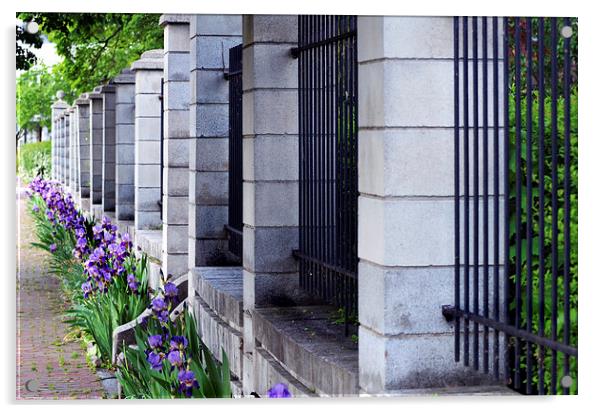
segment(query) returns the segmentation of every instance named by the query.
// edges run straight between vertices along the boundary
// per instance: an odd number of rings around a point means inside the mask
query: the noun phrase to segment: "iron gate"
[[[228,223],[225,227],[228,238],[228,249],[238,260],[242,259],[243,200],[242,153],[243,142],[242,137],[242,44],[229,49],[229,71],[224,76],[229,82],[229,174]]]
[[[455,284],[454,305],[444,307],[444,314],[455,323],[455,359],[485,372],[492,368],[495,378],[503,376],[508,384],[526,394],[577,393],[577,261],[576,257],[577,139],[576,18],[454,18],[455,131]],[[492,38],[490,50],[487,38]]]
[[[299,249],[293,253],[299,259],[300,285],[309,293],[344,309],[346,322],[357,310],[357,200],[358,196],[357,177],[357,66],[356,16],[298,16],[298,46],[292,50],[292,56],[298,58],[299,130],[299,220],[300,231]]]

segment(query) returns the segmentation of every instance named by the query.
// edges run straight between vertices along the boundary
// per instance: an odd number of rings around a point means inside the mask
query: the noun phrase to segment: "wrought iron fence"
[[[298,46],[292,50],[292,56],[298,58],[299,130],[299,221],[300,231],[299,249],[293,253],[299,259],[300,285],[309,293],[344,309],[346,321],[357,311],[357,200],[358,196],[357,177],[357,66],[356,16],[298,16]]]
[[[487,373],[492,368],[494,377],[503,376],[509,385],[526,394],[577,393],[577,257],[576,253],[577,203],[577,78],[577,20],[566,18],[462,18],[454,19],[455,131],[455,283],[454,305],[444,307],[444,314],[455,324],[455,359]]]
[[[228,250],[238,259],[242,259],[242,234],[243,224],[242,220],[243,208],[242,145],[243,147],[242,134],[242,44],[229,49],[229,71],[224,76],[229,82],[229,186],[228,209],[228,223],[225,227],[228,238]]]

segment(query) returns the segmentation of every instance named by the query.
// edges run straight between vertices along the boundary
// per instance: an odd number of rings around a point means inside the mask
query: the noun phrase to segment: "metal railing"
[[[357,311],[357,202],[358,198],[357,171],[357,66],[356,16],[298,16],[298,47],[291,49],[292,56],[298,59],[299,133],[299,247],[293,254],[299,261],[300,285],[311,294],[344,309],[347,334],[350,317]]]
[[[228,239],[228,251],[238,259],[242,259],[243,201],[242,152],[243,148],[242,133],[242,44],[229,49],[229,69],[225,76],[229,83],[229,172],[228,223],[225,228]]]
[[[444,306],[443,313],[455,326],[455,361],[485,372],[492,368],[495,378],[503,376],[507,384],[526,394],[577,393],[577,286],[576,235],[577,166],[576,162],[577,144],[576,20],[567,18],[463,18],[454,18],[455,135],[455,277],[454,306]],[[562,366],[557,364],[561,352]]]

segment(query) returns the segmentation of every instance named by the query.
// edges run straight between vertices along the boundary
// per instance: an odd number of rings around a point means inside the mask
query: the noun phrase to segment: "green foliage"
[[[30,49],[31,47],[40,49],[42,47],[43,41],[39,33],[34,34],[30,33],[21,26],[17,25],[16,28],[16,70],[27,70],[36,63],[37,59],[35,54]]]
[[[46,206],[44,201],[40,196],[36,195],[29,199],[29,205],[35,228],[38,241],[32,243],[32,245],[49,252],[52,244],[56,245],[56,251],[49,254],[48,271],[62,280],[64,285],[64,290],[70,293],[74,290],[79,290],[81,283],[84,279],[82,265],[72,256],[72,251],[75,245],[75,237],[70,231],[66,231],[63,227],[53,225],[47,218],[45,214]],[[38,212],[33,211],[34,204],[38,208]]]
[[[115,277],[106,293],[98,294],[86,299],[78,299],[66,314],[70,317],[69,324],[90,335],[96,343],[100,357],[106,364],[110,364],[112,356],[112,333],[115,328],[132,320],[141,314],[149,304],[148,293],[147,259],[144,254],[139,261],[132,257],[127,258],[124,264],[127,274],[134,274],[140,282],[140,294],[133,294],[128,292],[127,283],[124,277]],[[81,290],[78,286],[79,293],[81,297]]]
[[[66,92],[74,96],[89,91],[94,87],[109,80],[139,57],[144,51],[163,47],[163,30],[158,24],[160,15],[156,14],[77,13],[19,13],[19,18],[26,22],[34,20],[39,24],[41,32],[47,35],[50,41],[54,43],[58,54],[64,58],[58,69],[67,82]]]
[[[184,336],[188,339],[187,358],[190,369],[198,380],[199,388],[193,389],[192,397],[199,398],[231,398],[229,362],[225,353],[222,349],[222,358],[223,362],[220,366],[209,350],[199,337],[193,317],[185,307],[170,324],[160,324],[156,319],[148,318],[145,325],[140,325],[135,329],[136,345],[125,348],[123,362],[119,365],[116,375],[121,385],[126,398],[156,399],[165,398],[181,398],[185,396],[178,390],[179,385],[177,375],[179,369],[172,369],[168,361],[164,359],[161,371],[153,370],[146,358],[147,352],[150,348],[148,344],[148,337],[155,334],[162,334],[166,333],[170,336]]]
[[[51,170],[51,141],[45,141],[43,142],[38,142],[25,144],[19,147],[17,157],[17,169],[20,176],[26,180],[30,180],[39,175],[46,179],[49,177]]]
[[[52,224],[45,215],[46,205],[42,198],[36,194],[30,199],[29,204],[38,240],[33,245],[49,252],[53,243],[57,250],[49,254],[49,271],[62,281],[63,290],[72,307],[65,312],[69,317],[68,323],[72,326],[72,330],[92,338],[97,347],[101,359],[106,365],[110,364],[112,353],[112,332],[118,326],[128,322],[140,315],[149,304],[148,288],[147,257],[143,254],[139,259],[132,255],[125,260],[124,265],[126,274],[134,274],[140,284],[139,288],[140,294],[133,294],[128,291],[125,277],[115,277],[106,293],[95,295],[87,299],[83,298],[81,286],[86,280],[81,263],[73,257],[72,252],[76,242],[74,234],[61,226]],[[88,233],[92,233],[91,228],[95,225],[94,221],[88,220],[84,223]],[[33,211],[34,204],[38,208],[37,212]]]
[[[20,129],[32,130],[44,127],[51,128],[51,107],[54,101],[57,91],[69,89],[69,85],[64,78],[59,66],[49,68],[43,65],[32,67],[17,78],[16,93],[17,125]],[[73,96],[69,95],[65,97],[69,102],[73,102]]]
[[[521,189],[520,240],[521,258],[520,257],[521,309],[522,328],[526,328],[527,312],[527,273],[531,270],[533,274],[533,288],[531,293],[533,301],[533,333],[539,333],[539,306],[542,299],[544,304],[544,336],[552,337],[552,291],[553,281],[552,254],[555,247],[558,253],[558,261],[556,269],[559,276],[556,285],[558,297],[556,304],[558,309],[557,326],[557,337],[562,337],[564,333],[564,280],[563,273],[565,268],[564,255],[565,248],[570,247],[569,287],[570,345],[577,347],[578,262],[578,173],[577,88],[574,87],[570,95],[570,117],[569,121],[570,139],[570,167],[568,174],[570,183],[569,190],[570,201],[569,224],[570,242],[566,242],[564,236],[564,219],[566,212],[563,202],[564,195],[565,167],[564,130],[565,124],[564,111],[565,99],[560,95],[558,99],[557,144],[557,191],[553,190],[552,144],[553,140],[552,127],[551,99],[548,93],[544,98],[544,154],[542,158],[544,169],[543,175],[539,174],[539,131],[538,119],[536,115],[540,99],[537,92],[533,92],[532,151],[527,150],[526,112],[527,106],[524,96],[521,102],[521,114],[523,125],[520,136],[521,142],[521,165],[519,185]],[[516,223],[518,216],[515,206],[517,177],[515,160],[517,148],[514,105],[510,105],[510,203],[511,207],[510,228],[511,243],[510,252],[510,266],[512,279],[516,282],[517,246],[519,242],[517,238]],[[532,191],[531,222],[533,245],[531,266],[527,263],[527,224],[529,220],[527,196],[527,164],[529,160],[533,166],[531,185]],[[544,378],[535,376],[535,381],[544,380],[546,388],[550,390],[552,361],[550,352],[544,355],[537,351],[535,355],[545,369]],[[558,201],[558,244],[554,247],[552,201],[555,196]],[[574,380],[570,392],[574,394],[577,390],[577,361],[573,358],[571,362],[570,371]],[[564,374],[562,370],[563,356],[559,356],[557,389],[562,389],[560,381]],[[539,228],[540,206],[543,206],[544,228]],[[516,297],[510,304],[511,311],[516,311],[517,302]],[[539,286],[543,280],[544,296],[539,295]],[[540,251],[539,242],[543,235],[543,251]],[[543,194],[539,189],[539,182],[543,182]],[[527,365],[524,356],[521,365]],[[541,257],[543,266],[539,266]]]

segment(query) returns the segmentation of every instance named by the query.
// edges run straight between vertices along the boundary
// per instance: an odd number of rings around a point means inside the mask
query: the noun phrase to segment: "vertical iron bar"
[[[521,81],[521,60],[520,37],[520,18],[515,18],[514,21],[515,85],[515,202],[515,246],[516,250],[515,265],[515,319],[514,323],[516,328],[520,328],[521,322],[521,282],[522,260],[522,238],[521,234],[522,214],[522,188],[521,167],[522,146],[521,97],[522,88]],[[520,339],[514,336],[515,342],[514,386],[517,390],[520,386],[520,369],[521,347]]]
[[[544,18],[538,18],[538,156],[538,221],[538,229],[539,235],[538,246],[539,250],[538,271],[538,280],[539,284],[538,293],[539,308],[538,315],[538,335],[542,337],[545,335],[545,318],[545,261],[544,250],[545,218],[544,169],[545,147],[544,113],[545,101],[544,77],[545,57],[545,45]],[[539,345],[538,352],[538,392],[540,395],[545,393],[544,382],[544,360],[546,351],[542,345]]]
[[[460,221],[459,180],[459,78],[459,18],[454,16],[454,305],[456,309],[460,308],[460,282],[459,278],[460,268],[460,263],[459,259],[460,251]],[[454,357],[456,362],[460,362],[460,350],[459,317],[456,313],[454,317]]]
[[[503,145],[504,157],[504,256],[504,322],[509,323],[509,319],[510,273],[510,198],[509,191],[510,187],[509,170],[509,127],[509,95],[510,91],[509,78],[509,18],[504,17],[503,27],[504,33],[504,118],[504,141]],[[509,345],[510,341],[510,335],[505,332],[505,375],[506,383],[510,383]]]
[[[322,195],[321,190],[322,154],[321,139],[322,129],[322,122],[323,118],[321,100],[322,61],[321,56],[321,47],[314,47],[316,63],[315,83],[316,115],[316,125],[314,137],[316,155],[314,172],[315,176],[315,236],[314,240],[316,252],[315,256],[320,262],[322,257],[321,238],[321,201]],[[314,294],[321,298],[320,283],[322,268],[316,264],[314,278]],[[321,41],[322,37],[321,16],[315,16],[316,22],[316,37],[317,41]]]
[[[479,135],[478,128],[479,130],[478,79],[478,17],[472,17],[473,63],[473,164],[473,188],[474,192],[473,199],[473,267],[473,312],[479,315]],[[473,336],[473,366],[476,371],[479,367],[479,326],[477,322],[473,322],[474,331]]]
[[[304,102],[303,63],[305,58],[301,52],[298,57],[298,64],[297,68],[298,78],[299,120],[299,149],[298,153],[299,173],[299,220],[299,249],[301,253],[304,253],[304,233],[303,235],[304,223],[303,196],[304,179],[303,174],[304,163],[303,150],[304,144],[303,140]],[[304,30],[304,15],[298,15],[297,23],[298,29],[298,47],[303,44]],[[303,260],[300,260],[299,265],[299,283],[301,287],[303,287],[304,271],[304,264]]]
[[[493,36],[493,108],[494,138],[493,161],[494,211],[493,235],[494,251],[494,288],[493,295],[494,307],[493,309],[495,321],[499,321],[499,240],[499,139],[499,90],[498,55],[499,51],[498,38],[498,18],[493,16],[492,38]],[[499,331],[496,329],[494,333],[493,355],[494,359],[494,377],[499,380]]]
[[[312,126],[311,131],[312,157],[312,162],[310,167],[312,188],[311,195],[312,206],[311,211],[312,215],[311,219],[312,231],[311,243],[312,247],[312,257],[317,257],[318,253],[318,247],[317,243],[318,233],[317,217],[318,209],[318,186],[317,173],[318,149],[316,132],[318,128],[318,71],[319,69],[317,48],[311,49],[311,60],[313,64],[312,77]],[[312,264],[311,281],[311,293],[316,296],[316,283],[318,268],[317,264]],[[312,16],[312,33],[313,41],[318,41],[318,16]]]
[[[488,318],[489,316],[489,193],[488,182],[489,178],[488,174],[489,170],[488,157],[488,92],[488,51],[487,42],[488,36],[487,17],[482,17],[482,37],[483,35],[482,48],[483,96],[483,183],[483,257],[483,315]],[[483,346],[483,369],[485,373],[489,373],[489,328],[484,325]]]
[[[532,218],[532,111],[532,63],[533,59],[532,46],[532,32],[531,19],[529,16],[526,21],[526,42],[527,46],[526,69],[526,152],[526,195],[527,199],[526,236],[527,243],[526,260],[527,284],[526,288],[527,312],[527,331],[532,333],[533,304],[533,293],[532,288],[533,284],[532,265],[533,243]],[[527,394],[531,394],[532,390],[532,346],[530,342],[524,341],[527,347],[526,364],[526,390]]]
[[[551,18],[552,29],[551,32],[551,59],[552,63],[551,86],[551,113],[552,129],[551,133],[552,153],[552,287],[551,291],[552,309],[551,324],[552,336],[552,340],[557,341],[557,335],[558,301],[557,297],[558,279],[558,169],[558,135],[557,124],[558,120],[557,107],[558,90],[557,55],[557,18]],[[557,354],[556,350],[552,350],[552,356],[551,373],[552,377],[551,386],[551,394],[557,394]]]
[[[464,136],[463,134],[464,181],[464,276],[464,311],[470,312],[469,291],[469,274],[470,268],[469,251],[469,197],[470,193],[469,180],[470,175],[469,162],[469,101],[468,78],[468,70],[469,66],[468,59],[468,17],[463,17],[463,118]],[[469,366],[469,320],[465,316],[464,321],[464,365]]]
[[[571,265],[570,256],[570,154],[571,146],[570,139],[571,119],[570,84],[571,80],[570,67],[571,63],[570,48],[570,37],[565,37],[563,46],[564,62],[563,74],[564,122],[564,215],[563,213],[564,220],[563,224],[564,234],[564,261],[563,265],[564,297],[563,310],[564,308],[563,343],[569,345],[570,343],[570,330],[571,326],[570,313],[570,263]],[[569,376],[570,372],[570,362],[568,354],[564,354],[564,376]],[[570,27],[571,23],[569,18],[564,18],[564,26]],[[569,387],[563,387],[563,394],[569,394]]]

